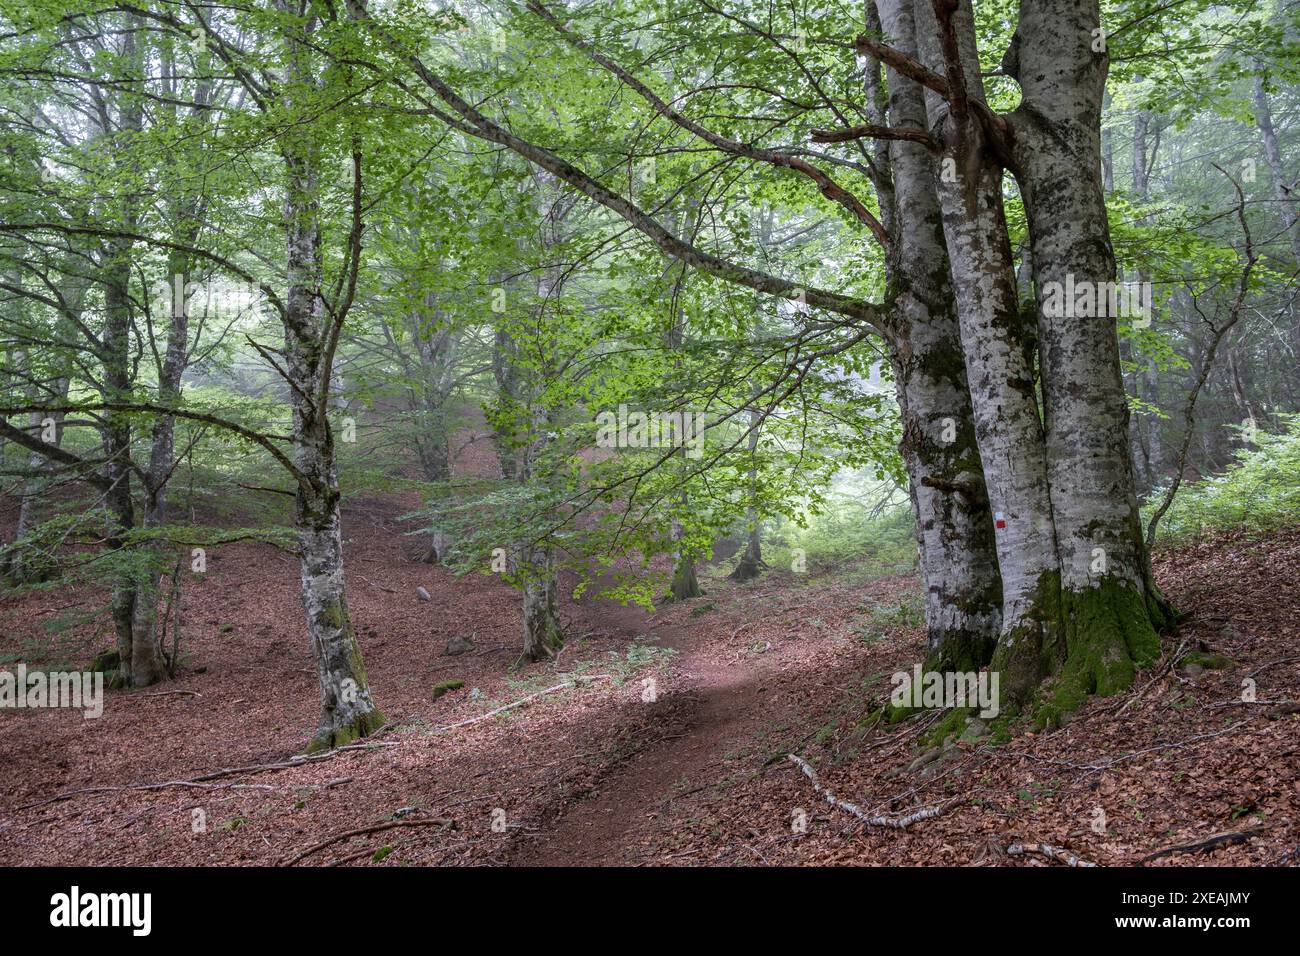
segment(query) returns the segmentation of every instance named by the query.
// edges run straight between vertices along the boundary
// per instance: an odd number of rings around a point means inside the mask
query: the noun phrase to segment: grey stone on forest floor
[[[447,643],[443,653],[444,656],[455,656],[466,653],[472,650],[474,646],[472,639],[468,637],[458,635],[451,638]]]

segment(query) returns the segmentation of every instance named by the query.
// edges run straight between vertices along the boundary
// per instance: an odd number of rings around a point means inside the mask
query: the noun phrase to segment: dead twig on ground
[[[287,761],[221,769],[214,772],[185,780],[175,780],[119,786],[105,786],[80,788],[17,807],[19,811],[65,801],[81,796],[103,793],[131,791],[149,791],[177,787],[190,787],[203,788],[204,784],[230,776],[268,772],[294,768],[328,760],[347,752],[399,746],[395,743],[372,742],[363,744],[350,744],[322,754],[296,757]]]
[[[401,827],[413,827],[438,826],[444,829],[455,829],[455,821],[448,818],[435,818],[426,820],[411,820],[405,819],[385,821],[337,834],[306,849],[277,865],[284,866],[291,866],[303,859],[335,844],[354,837]]]
[[[1073,867],[1096,868],[1098,864],[1085,860],[1062,848],[1043,843],[1014,843],[1006,848],[1006,853],[1013,856],[1031,854],[1040,855],[1050,860],[1060,861],[1067,866]]]
[[[603,674],[576,677],[572,680],[550,687],[473,718],[435,728],[435,732],[442,732],[475,724],[505,712],[516,709],[544,696],[566,689],[576,688],[580,682],[604,679],[613,679],[614,675]]]
[[[1156,850],[1140,858],[1137,862],[1143,864],[1164,857],[1180,853],[1199,852],[1222,846],[1226,846],[1244,842],[1264,831],[1266,827],[1255,827],[1231,831],[1225,831],[1195,840],[1170,846]]]
[[[814,768],[806,761],[794,754],[788,754],[788,759],[801,769],[813,784],[815,790],[822,795],[830,805],[851,814],[868,826],[898,829],[906,829],[917,822],[936,817],[960,801],[960,797],[935,806],[922,808],[902,817],[874,816],[868,815],[860,806],[839,799],[822,784]]]

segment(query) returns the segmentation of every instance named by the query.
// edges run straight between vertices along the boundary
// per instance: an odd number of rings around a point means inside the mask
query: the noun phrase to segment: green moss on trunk
[[[347,724],[327,731],[318,731],[304,751],[305,755],[332,750],[370,735],[379,729],[387,722],[385,716],[375,708],[363,714],[359,715]]]
[[[924,664],[924,671],[955,672],[977,672],[990,663],[996,649],[997,640],[986,632],[948,629],[937,639],[931,638],[932,649]]]
[[[676,563],[669,593],[666,597],[665,603],[688,600],[700,597],[704,593],[699,584],[693,561],[682,556]]]
[[[1063,631],[1062,603],[1059,571],[1049,571],[1042,574],[1033,593],[1030,613],[1015,627],[1000,636],[989,668],[1000,673],[1001,710],[1008,715],[1018,714],[1028,706],[1043,678],[1054,672],[1061,655],[1059,650]]]
[[[1067,656],[1058,680],[1050,695],[1037,707],[1036,720],[1041,727],[1059,726],[1066,717],[1080,706],[1089,694],[1112,696],[1130,688],[1138,667],[1148,665],[1160,656],[1158,625],[1166,620],[1163,613],[1154,621],[1149,597],[1132,583],[1119,578],[1109,577],[1096,587],[1062,593],[1067,625],[1066,638]]]

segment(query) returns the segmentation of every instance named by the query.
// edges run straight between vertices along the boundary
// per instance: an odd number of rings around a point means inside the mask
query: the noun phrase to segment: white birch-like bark
[[[321,378],[329,372],[324,366],[325,327],[321,316],[319,231],[315,168],[309,157],[286,156],[290,182],[285,216],[288,222],[288,290],[285,321],[285,354],[293,411],[292,440],[294,465],[304,478],[295,495],[295,521],[298,537],[302,604],[318,676],[320,699],[318,726],[309,750],[334,748],[376,730],[384,721],[373,701],[360,650],[347,608],[341,525],[340,499],[330,422],[316,401],[321,394]]]
[[[995,526],[996,545],[1002,582],[1002,624],[994,664],[1003,672],[1002,685],[1013,707],[1021,705],[1044,672],[1042,661],[1053,650],[1059,636],[1059,594],[1058,563],[1047,474],[1046,445],[1036,397],[1034,376],[1024,346],[1013,262],[1002,201],[1002,172],[972,111],[962,122],[941,97],[927,92],[927,116],[932,135],[945,146],[937,170],[937,184],[954,287],[978,445]],[[950,80],[963,83],[971,101],[984,101],[969,3],[961,3],[953,15],[965,77]],[[936,73],[947,73],[936,18],[929,3],[915,4],[915,33],[921,60]]]
[[[895,305],[894,332],[889,348],[904,431],[900,448],[909,476],[909,490],[916,522],[931,667],[942,670],[974,670],[989,662],[1001,627],[1001,589],[992,518],[975,433],[975,427],[931,154],[920,144],[899,140],[888,143],[896,226],[891,234],[895,249],[888,266]],[[887,70],[889,124],[897,127],[926,128],[926,113],[923,89],[893,70]],[[911,8],[904,0],[878,0],[881,27],[892,43],[911,55],[916,53]]]
[[[1149,577],[1149,563],[1141,532],[1128,436],[1128,409],[1122,378],[1116,319],[1109,295],[1117,276],[1099,168],[1101,107],[1108,61],[1097,40],[1101,20],[1097,0],[1045,0],[1022,5],[1013,54],[1003,64],[1020,81],[1024,99],[1012,118],[1014,162],[1027,213],[1039,305],[1039,331],[1050,487],[1071,653],[1076,659],[1093,658],[1081,690],[1114,692],[1132,681],[1132,665],[1124,655],[1143,661],[1159,652],[1155,626],[1164,622],[1165,607]],[[1092,310],[1047,308],[1049,293],[1081,287],[1094,291]]]
[[[320,155],[314,144],[302,133],[285,144],[282,154],[286,175],[286,247],[288,288],[283,316],[285,364],[293,413],[292,432],[293,461],[300,478],[295,497],[295,524],[298,538],[302,604],[318,676],[320,709],[317,728],[308,750],[330,749],[371,733],[385,722],[373,700],[361,653],[347,607],[339,490],[325,379],[332,375],[328,346],[330,325],[324,320],[321,294],[322,272],[319,194]],[[314,82],[303,36],[289,35],[288,76],[290,88]],[[285,94],[291,108],[292,93]]]

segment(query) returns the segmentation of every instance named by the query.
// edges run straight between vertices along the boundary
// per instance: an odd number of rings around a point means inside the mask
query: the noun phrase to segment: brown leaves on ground
[[[240,542],[211,550],[208,572],[186,584],[187,656],[177,681],[143,691],[111,691],[99,721],[66,711],[0,711],[6,772],[0,780],[0,864],[276,864],[353,829],[297,864],[675,864],[1061,865],[1036,855],[1005,856],[1012,843],[1048,844],[1102,865],[1132,864],[1153,853],[1230,831],[1256,831],[1203,849],[1169,851],[1148,865],[1293,863],[1300,832],[1297,715],[1277,713],[1274,702],[1300,699],[1300,532],[1253,540],[1231,535],[1161,557],[1156,571],[1170,598],[1191,617],[1165,647],[1183,663],[1144,671],[1129,694],[1089,701],[1068,726],[1047,734],[1023,732],[1004,743],[962,742],[916,767],[928,715],[880,729],[863,719],[888,696],[891,673],[909,668],[923,653],[916,582],[902,577],[859,584],[773,572],[747,585],[714,582],[705,598],[650,614],[597,600],[562,605],[569,642],[558,661],[513,672],[521,629],[517,594],[490,575],[465,576],[413,562],[397,516],[419,502],[395,497],[347,510],[349,600],[377,700],[392,722],[377,746],[290,768],[247,771],[193,783],[219,769],[282,762],[303,748],[316,718],[316,682],[301,622],[295,560],[268,546]],[[33,666],[82,665],[112,641],[105,630],[47,631],[41,623],[74,607],[93,607],[102,595],[47,592],[0,603],[0,653]],[[825,787],[873,815],[901,815],[941,803],[946,811],[904,830],[869,828],[817,796],[787,752],[812,760]],[[453,731],[438,730],[563,682],[569,674],[611,675],[543,696],[524,707]],[[22,809],[73,789],[181,782],[163,789],[102,791]],[[454,636],[474,636],[474,650],[452,657],[440,654]],[[1245,679],[1255,681],[1258,703],[1240,702]],[[435,684],[465,681],[433,701]]]

